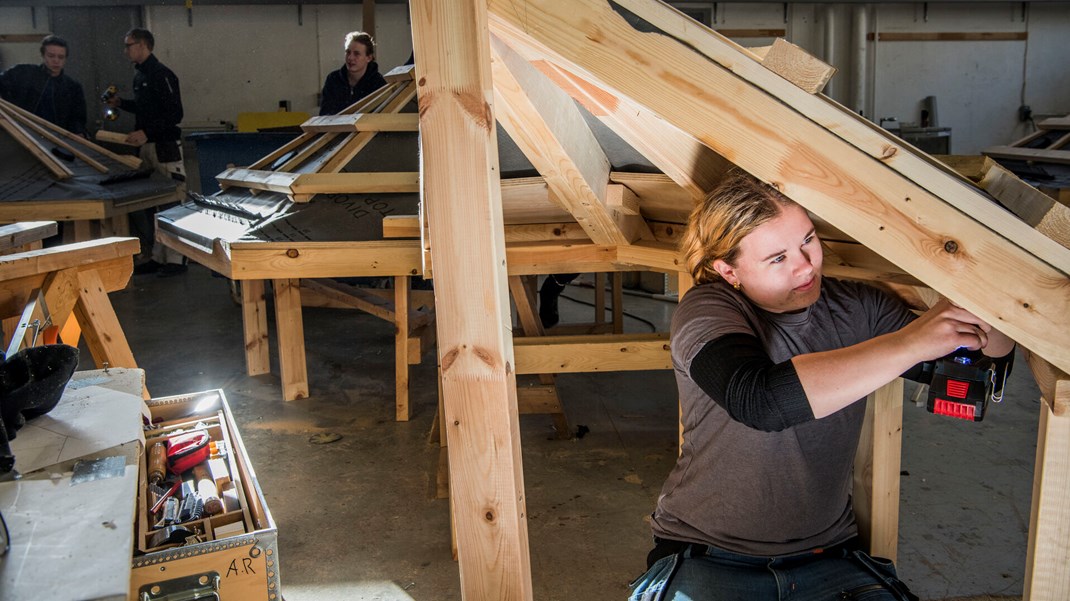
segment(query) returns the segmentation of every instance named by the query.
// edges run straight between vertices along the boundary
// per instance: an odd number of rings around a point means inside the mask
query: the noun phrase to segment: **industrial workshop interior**
[[[4,0],[0,19],[0,600],[273,601],[608,600],[633,601],[1070,601],[1070,78],[1067,74],[1070,1],[820,2],[618,0]]]

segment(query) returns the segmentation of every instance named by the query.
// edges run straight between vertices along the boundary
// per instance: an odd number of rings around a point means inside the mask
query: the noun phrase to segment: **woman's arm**
[[[964,347],[973,350],[983,349],[984,354],[995,357],[1006,355],[1013,349],[1013,341],[967,311],[942,299],[929,310],[901,329],[845,348],[796,356],[791,359],[816,419],[832,414],[897,377],[918,363],[942,357]]]

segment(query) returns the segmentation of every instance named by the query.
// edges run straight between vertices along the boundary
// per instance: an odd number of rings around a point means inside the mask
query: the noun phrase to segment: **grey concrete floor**
[[[364,313],[306,308],[304,318],[311,396],[306,401],[282,402],[277,373],[277,352],[272,348],[274,375],[245,376],[240,308],[231,300],[229,282],[193,265],[188,274],[170,279],[136,275],[128,289],[110,295],[135,355],[155,397],[221,387],[226,394],[278,529],[282,590],[287,601],[381,600],[391,601],[460,599],[458,566],[451,556],[448,501],[434,498],[438,447],[428,442],[437,396],[433,352],[411,371],[411,422],[393,422],[393,326]],[[559,376],[559,389],[573,430],[585,425],[587,435],[567,441],[554,439],[549,416],[521,416],[521,428],[533,583],[536,600],[625,600],[628,582],[642,571],[650,542],[647,518],[676,455],[677,410],[674,380],[668,371]],[[1040,394],[1021,360],[1010,382],[1007,399],[978,424],[933,416],[906,400],[898,569],[922,600],[974,595],[1021,595]],[[625,311],[665,328],[674,303],[626,294]],[[563,321],[591,321],[591,308],[562,298]],[[326,431],[343,436],[332,444],[312,444],[309,437]],[[564,295],[589,300],[592,290],[571,285]],[[650,325],[629,317],[624,324],[628,331],[651,331]]]

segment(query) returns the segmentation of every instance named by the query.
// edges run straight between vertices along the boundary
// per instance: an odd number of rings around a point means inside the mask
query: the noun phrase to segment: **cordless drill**
[[[101,102],[104,103],[103,112],[104,118],[109,121],[116,121],[119,117],[119,111],[118,109],[107,104],[108,101],[115,97],[118,92],[116,85],[109,85],[101,95]]]
[[[963,348],[937,361],[935,365],[927,399],[926,407],[929,412],[974,421],[981,421],[990,401],[998,403],[1002,400],[1005,383],[1010,369],[1010,362],[996,361],[977,351],[969,351]]]

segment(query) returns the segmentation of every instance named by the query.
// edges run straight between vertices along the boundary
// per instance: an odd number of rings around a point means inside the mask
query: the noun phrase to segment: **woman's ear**
[[[713,269],[727,282],[732,285],[738,284],[738,278],[733,267],[722,259],[715,259],[712,264]]]

